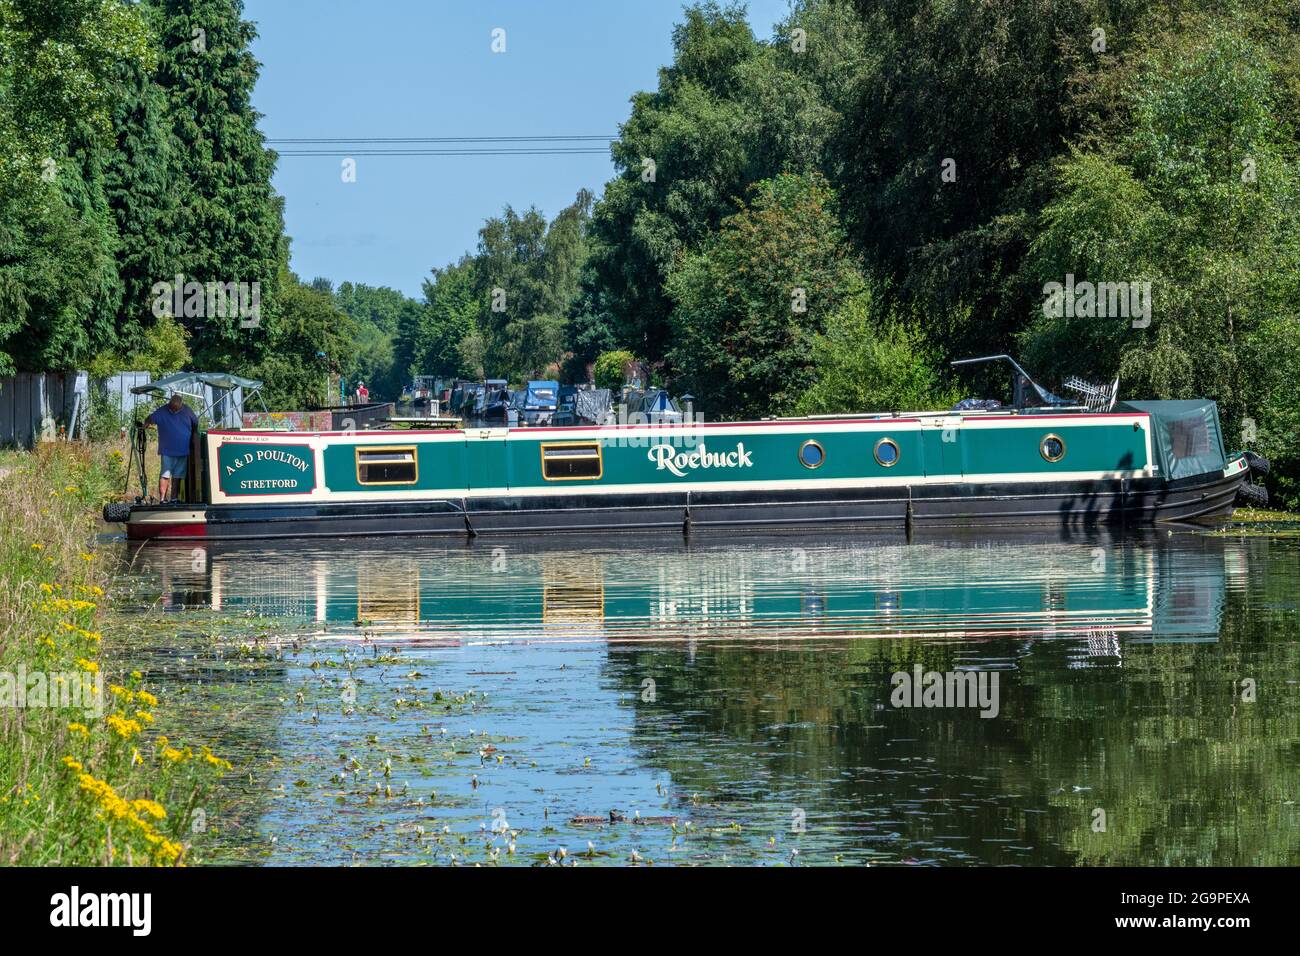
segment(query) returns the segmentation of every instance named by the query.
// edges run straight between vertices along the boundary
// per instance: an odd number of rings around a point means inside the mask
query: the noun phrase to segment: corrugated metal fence
[[[40,436],[43,428],[56,432],[59,425],[70,425],[74,422],[85,423],[88,375],[84,372],[70,373],[20,373],[0,379],[0,445],[19,445],[28,448]]]
[[[146,405],[151,407],[159,403],[159,399],[149,395],[138,395],[131,393],[130,388],[148,384],[152,377],[148,372],[136,371],[120,372],[106,379],[97,380],[93,383],[100,396],[106,398],[110,404],[115,404],[129,416],[137,406]]]
[[[132,394],[131,388],[149,383],[151,375],[144,371],[124,372],[91,383],[87,371],[64,373],[22,373],[0,378],[0,446],[11,445],[30,447],[46,429],[56,435],[61,425],[70,437],[82,438],[89,411],[90,388],[129,415],[138,406],[154,407],[162,402],[157,396]],[[240,427],[242,412],[242,389],[236,389],[229,397],[219,400],[210,413],[216,424],[236,428]],[[211,407],[220,392],[204,385],[204,408]]]

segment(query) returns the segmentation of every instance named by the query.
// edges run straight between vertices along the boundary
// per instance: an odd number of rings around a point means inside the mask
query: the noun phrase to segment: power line
[[[577,148],[465,149],[366,149],[354,150],[337,148],[326,149],[277,150],[278,156],[424,156],[530,156],[553,155],[608,155],[608,148]]]
[[[617,138],[613,136],[559,135],[546,135],[544,136],[494,136],[472,137],[322,137],[266,138],[266,143],[305,144],[368,144],[413,143],[428,144],[451,143],[572,142],[584,141],[609,142]]]

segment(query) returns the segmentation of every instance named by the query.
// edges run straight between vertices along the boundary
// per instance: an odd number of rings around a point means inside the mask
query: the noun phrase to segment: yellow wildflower
[[[139,814],[146,814],[157,819],[165,819],[165,811],[156,801],[144,800],[128,801],[119,796],[111,785],[86,773],[81,773],[79,777],[79,789],[98,804],[101,815],[110,819],[123,821],[143,838],[150,848],[150,853],[158,864],[180,863],[184,850],[183,846],[168,840],[156,833],[149,822]]]
[[[89,737],[89,730],[86,725],[78,722],[73,722],[68,724],[67,730],[70,732],[80,733],[84,737]]]
[[[82,764],[69,755],[64,757],[62,761],[64,765],[75,771],[80,772],[83,770]]]
[[[112,730],[120,737],[124,739],[129,739],[142,731],[142,727],[140,723],[131,719],[125,719],[115,714],[107,717],[106,721]]]
[[[166,813],[162,805],[155,801],[144,799],[139,799],[132,802],[132,807],[139,813],[148,815],[160,820],[166,818]]]
[[[158,704],[158,701],[156,697],[147,691],[138,691],[136,695],[139,700],[147,706],[156,708]]]
[[[84,658],[77,658],[76,663],[85,670],[90,673],[97,673],[99,670],[99,666],[97,662],[91,661]]]

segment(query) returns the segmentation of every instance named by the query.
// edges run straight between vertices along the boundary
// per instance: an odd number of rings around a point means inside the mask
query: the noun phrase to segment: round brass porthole
[[[799,447],[798,458],[803,466],[810,469],[819,468],[824,462],[826,457],[824,447],[815,440],[807,440]]]
[[[1060,436],[1053,434],[1048,434],[1040,440],[1040,454],[1046,461],[1054,463],[1059,461],[1066,455],[1066,445]]]
[[[892,467],[897,463],[900,457],[900,449],[893,439],[885,437],[876,442],[873,451],[875,459],[882,467]]]

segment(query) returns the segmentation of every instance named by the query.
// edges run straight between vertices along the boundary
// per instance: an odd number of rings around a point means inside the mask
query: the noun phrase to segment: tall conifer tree
[[[256,327],[242,327],[239,316],[177,316],[191,331],[196,362],[235,369],[266,354],[273,333],[278,277],[288,258],[283,231],[283,201],[270,186],[276,157],[265,145],[250,98],[261,67],[248,48],[257,35],[254,25],[242,18],[242,0],[147,0],[154,9],[163,52],[155,79],[166,95],[177,163],[179,267],[187,282],[260,283],[260,318]]]

